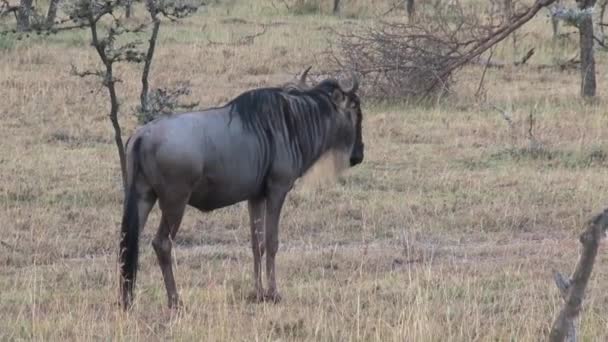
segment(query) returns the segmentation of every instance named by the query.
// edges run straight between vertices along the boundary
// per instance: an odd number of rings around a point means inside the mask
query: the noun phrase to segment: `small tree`
[[[114,67],[116,63],[126,62],[135,63],[144,63],[142,75],[142,89],[140,99],[141,104],[140,111],[144,111],[153,116],[148,103],[149,75],[161,22],[159,14],[173,21],[187,16],[196,11],[199,5],[194,3],[188,3],[166,0],[147,0],[146,7],[151,19],[151,23],[133,26],[126,20],[114,15],[122,4],[121,0],[76,0],[71,4],[70,17],[78,25],[75,27],[85,27],[90,30],[92,45],[95,49],[103,65],[103,69],[97,70],[78,71],[73,67],[74,74],[84,77],[89,76],[95,76],[100,78],[104,87],[108,90],[110,105],[109,117],[114,130],[114,137],[119,157],[123,183],[126,188],[126,162],[125,151],[118,116],[120,105],[116,84],[121,80],[114,75]],[[123,44],[118,44],[118,38],[130,34],[141,34],[152,24],[151,35],[146,49],[141,49],[142,42],[136,39],[128,40]],[[164,101],[172,100],[176,101],[178,96],[185,93],[182,91],[176,96],[165,98]],[[102,18],[109,19],[109,24],[102,24]]]

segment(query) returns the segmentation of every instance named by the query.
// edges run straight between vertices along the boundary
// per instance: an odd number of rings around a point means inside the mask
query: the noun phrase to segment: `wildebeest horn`
[[[306,83],[306,78],[308,74],[308,73],[312,67],[313,66],[309,66],[308,68],[304,70],[304,71],[300,77],[300,83],[303,85],[307,84]]]
[[[356,92],[359,86],[359,82],[354,72],[351,72],[351,84],[350,88],[346,88],[342,87],[343,91],[346,93],[352,93]]]

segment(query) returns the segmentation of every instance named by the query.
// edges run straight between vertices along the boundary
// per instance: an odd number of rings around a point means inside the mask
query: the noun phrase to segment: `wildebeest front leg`
[[[171,254],[172,246],[172,241],[175,237],[180,225],[184,212],[186,203],[177,205],[173,204],[170,208],[161,208],[162,212],[161,222],[157,233],[152,242],[152,244],[156,253],[163,277],[168,297],[168,304],[170,308],[181,306],[172,269],[172,258]]]
[[[265,297],[265,299],[277,302],[281,300],[281,297],[278,291],[276,283],[276,276],[275,257],[279,246],[278,233],[279,223],[281,211],[287,192],[288,191],[274,191],[273,193],[269,193],[266,203],[265,241],[266,255],[266,270],[267,284],[268,288]]]
[[[251,235],[251,240],[254,263],[254,291],[250,296],[251,300],[259,301],[263,300],[264,296],[261,271],[261,258],[263,254],[263,247],[260,242],[260,236],[263,240],[264,220],[264,213],[265,199],[253,199],[248,201],[248,206],[250,219]]]

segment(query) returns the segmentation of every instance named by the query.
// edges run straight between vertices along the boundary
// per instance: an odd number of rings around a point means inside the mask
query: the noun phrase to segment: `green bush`
[[[316,14],[320,13],[322,8],[320,0],[297,0],[291,9],[293,14],[298,15],[305,15]]]
[[[13,48],[15,44],[15,37],[9,34],[0,34],[0,51],[7,50],[9,50]]]

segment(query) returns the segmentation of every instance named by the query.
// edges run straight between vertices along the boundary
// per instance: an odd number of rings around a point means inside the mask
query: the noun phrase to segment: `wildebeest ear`
[[[334,89],[332,93],[332,100],[335,104],[340,105],[342,105],[344,100],[344,95],[340,89]]]

